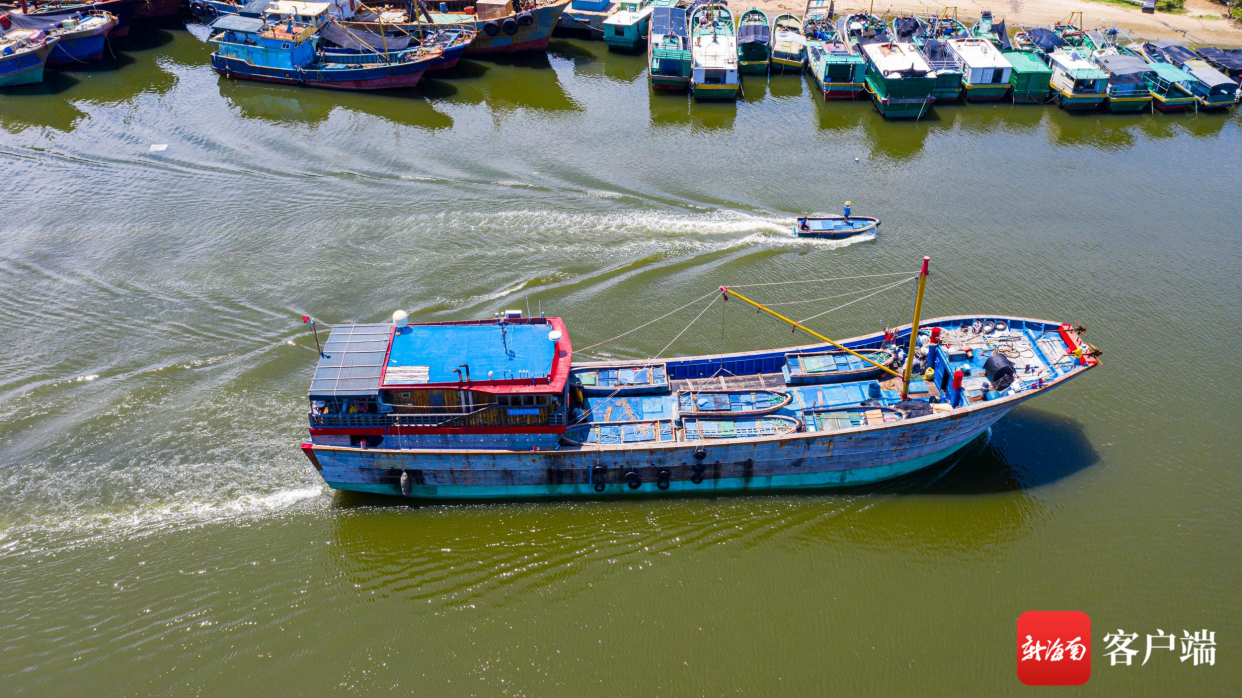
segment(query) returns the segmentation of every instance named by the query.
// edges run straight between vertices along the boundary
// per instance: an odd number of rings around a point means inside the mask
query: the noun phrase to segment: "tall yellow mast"
[[[917,345],[919,326],[926,282],[929,272],[929,257],[925,256],[919,277],[917,293],[911,330],[907,361],[903,372],[901,397],[904,401],[908,396],[908,389],[911,377],[914,355]]]
[[[897,377],[902,377],[899,373],[850,349],[831,339],[808,328],[803,325],[780,314],[724,286],[719,287],[726,300],[731,296],[743,301],[799,329],[812,336],[828,343],[864,361]],[[920,281],[920,300],[922,287]],[[926,260],[923,267],[926,271]]]

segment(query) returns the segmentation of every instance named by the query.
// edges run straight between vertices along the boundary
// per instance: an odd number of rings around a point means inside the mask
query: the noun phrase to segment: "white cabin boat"
[[[965,96],[968,101],[997,101],[1008,94],[1013,66],[989,39],[975,37],[950,38],[945,42],[958,68],[962,73],[962,82],[965,89]]]

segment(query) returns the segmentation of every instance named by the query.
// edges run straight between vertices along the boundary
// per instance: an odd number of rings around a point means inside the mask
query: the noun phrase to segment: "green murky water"
[[[800,77],[748,78],[738,105],[701,105],[648,92],[643,58],[607,54],[602,44],[555,40],[546,56],[499,63],[463,62],[456,74],[399,94],[355,95],[226,81],[211,72],[201,26],[142,32],[104,68],[68,72],[0,96],[0,236],[0,675],[8,692],[30,695],[281,695],[403,691],[426,695],[1016,694],[1014,623],[1024,610],[1085,610],[1093,620],[1093,694],[1236,694],[1242,675],[1239,391],[1242,387],[1238,167],[1242,138],[1238,115],[1084,115],[1013,105],[941,107],[920,123],[886,123],[865,103],[824,103]],[[933,257],[927,314],[994,312],[1080,321],[1105,351],[1103,367],[1009,415],[958,461],[884,487],[844,493],[588,503],[426,506],[326,492],[295,446],[305,433],[304,396],[315,356],[300,314],[330,322],[383,320],[398,306],[423,319],[470,318],[529,303],[565,317],[578,348],[607,339],[723,285],[915,270],[924,253]],[[692,353],[784,346],[799,340],[756,314],[719,302],[668,350]],[[1159,650],[1144,667],[1108,667],[1101,636],[1113,629],[1145,633],[1215,630],[1217,665],[1195,667]],[[797,241],[788,232],[796,213],[835,211],[843,200],[885,221],[880,235],[845,246]],[[880,294],[813,321],[826,333],[849,336],[906,320],[910,295]],[[684,313],[597,350],[640,358],[661,350],[693,317]],[[759,300],[790,303],[858,289],[855,283],[763,287]],[[789,306],[805,318],[842,300]]]

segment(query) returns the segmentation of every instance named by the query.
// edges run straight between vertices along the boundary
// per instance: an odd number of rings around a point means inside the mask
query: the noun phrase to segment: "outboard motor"
[[[987,359],[983,367],[987,378],[995,388],[997,392],[1002,392],[1010,387],[1015,378],[1014,364],[1006,357],[998,353]]]

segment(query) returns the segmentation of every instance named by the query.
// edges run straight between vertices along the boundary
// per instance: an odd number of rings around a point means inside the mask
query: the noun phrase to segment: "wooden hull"
[[[424,444],[418,436],[376,435],[382,447],[360,448],[321,442],[312,429],[315,442],[300,444],[303,453],[331,488],[430,499],[477,500],[562,498],[771,491],[857,486],[903,476],[954,456],[1016,406],[1083,373],[1099,362],[1086,356],[1070,371],[1028,390],[991,400],[970,403],[955,409],[881,423],[872,422],[825,431],[803,431],[766,436],[642,442],[622,445],[599,444],[536,448],[516,442],[506,449],[479,447],[462,440],[454,449],[408,446],[403,443]],[[830,347],[819,345],[750,353],[664,360],[677,379],[710,378],[724,369],[737,373],[778,370],[786,354],[823,352]],[[1023,322],[1032,332],[1057,330],[1077,342],[1069,325],[1005,317],[1010,326]],[[843,340],[844,345],[863,350],[884,340],[881,333]],[[971,317],[931,319],[924,326],[971,321]],[[898,343],[909,338],[908,325],[897,330]]]
[[[350,91],[364,91],[414,87],[425,71],[424,65],[407,63],[383,68],[369,68],[354,70],[335,70],[329,71],[313,70],[295,71],[257,66],[236,59],[222,58],[213,53],[211,60],[214,70],[224,77],[276,83]]]
[[[1008,93],[1010,88],[1010,84],[1006,83],[1002,85],[964,85],[965,98],[969,102],[985,102],[998,101],[1005,97]]]

